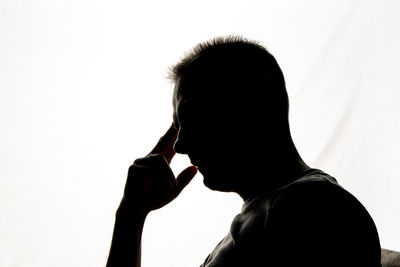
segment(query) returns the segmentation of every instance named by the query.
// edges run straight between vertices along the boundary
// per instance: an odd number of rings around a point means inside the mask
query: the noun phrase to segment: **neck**
[[[237,192],[242,198],[245,201],[253,197],[288,184],[300,178],[301,174],[310,168],[302,159],[294,145],[290,145],[285,149],[280,149],[286,153],[274,153],[267,161],[264,165],[270,166],[267,171],[263,168],[252,175],[253,182],[251,186]]]

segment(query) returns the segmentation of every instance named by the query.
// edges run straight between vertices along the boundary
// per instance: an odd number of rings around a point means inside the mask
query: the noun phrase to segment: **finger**
[[[176,182],[175,176],[169,165],[169,164],[163,155],[159,154],[155,154],[147,156],[145,158],[141,158],[136,160],[133,165],[137,167],[138,169],[146,171],[150,173],[153,173],[154,177],[155,178],[160,177],[163,179],[168,180],[171,186],[176,186],[177,184],[177,180]]]
[[[163,155],[168,164],[170,164],[172,160],[176,153],[173,147],[173,143],[169,148]]]
[[[182,171],[178,176],[176,180],[177,180],[177,187],[176,187],[178,195],[186,186],[187,186],[197,173],[197,167],[193,166],[190,166]]]
[[[171,124],[171,126],[164,135],[159,140],[155,147],[154,147],[150,153],[151,154],[159,154],[168,155],[171,160],[174,154],[170,151],[172,150],[173,152],[173,145],[177,137],[177,130]]]
[[[163,161],[163,164],[161,164],[162,170],[162,174],[164,174],[164,177],[167,179],[171,186],[177,186],[178,183],[172,170],[169,165],[170,161],[168,162],[166,158],[163,156],[161,156],[161,160]]]

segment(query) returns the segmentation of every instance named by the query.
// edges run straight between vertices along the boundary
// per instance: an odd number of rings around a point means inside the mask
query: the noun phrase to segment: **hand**
[[[129,210],[133,209],[145,216],[151,211],[163,207],[177,197],[186,185],[190,182],[197,172],[196,166],[190,166],[185,169],[175,178],[175,177],[169,165],[175,154],[173,145],[177,137],[177,131],[172,125],[150,153],[145,157],[137,159],[129,169],[122,203],[126,204],[129,208]]]

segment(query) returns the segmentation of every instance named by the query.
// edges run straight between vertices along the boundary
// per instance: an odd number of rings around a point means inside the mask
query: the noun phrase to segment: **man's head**
[[[212,189],[223,191],[237,191],[238,187],[243,188],[256,181],[244,180],[239,176],[259,175],[260,170],[272,167],[274,161],[290,139],[290,134],[288,120],[288,97],[282,72],[274,57],[263,47],[257,43],[240,37],[225,37],[216,39],[197,45],[193,51],[172,68],[170,76],[175,83],[175,87],[173,99],[174,109],[174,123],[179,132],[175,147],[176,152],[187,154],[203,175],[205,184]]]

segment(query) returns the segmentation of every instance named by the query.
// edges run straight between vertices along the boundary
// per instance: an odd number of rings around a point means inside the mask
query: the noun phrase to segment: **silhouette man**
[[[380,245],[377,230],[371,217],[359,201],[339,185],[335,179],[319,169],[311,168],[302,160],[291,138],[288,119],[289,101],[282,72],[273,56],[261,45],[238,36],[216,38],[196,46],[192,52],[171,69],[171,77],[175,83],[173,95],[173,124],[148,155],[135,161],[129,169],[123,198],[117,211],[113,237],[107,266],[140,266],[141,244],[141,235],[146,216],[151,211],[162,207],[177,197],[199,170],[204,178],[204,185],[213,190],[238,193],[244,200],[242,211],[234,218],[229,233],[206,258],[201,267],[249,266],[380,266]],[[192,164],[175,177],[169,166],[175,152],[189,155]]]

